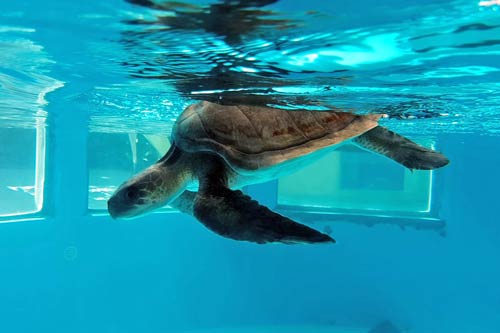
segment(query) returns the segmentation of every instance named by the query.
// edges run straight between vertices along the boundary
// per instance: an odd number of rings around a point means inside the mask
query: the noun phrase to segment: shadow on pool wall
[[[403,231],[394,226],[367,227],[340,223],[333,231],[339,243],[331,246],[311,246],[257,245],[224,239],[213,234],[189,217],[178,214],[156,214],[130,221],[113,221],[106,217],[88,217],[69,216],[42,221],[2,224],[0,233],[1,295],[0,309],[2,330],[13,332],[57,331],[88,332],[160,332],[200,328],[275,325],[341,325],[370,327],[385,318],[414,332],[473,331],[492,332],[500,325],[496,310],[499,306],[500,290],[498,284],[500,268],[492,263],[497,261],[499,226],[492,221],[496,213],[495,197],[497,182],[491,179],[500,158],[483,153],[495,150],[497,138],[450,135],[440,138],[441,146],[453,162],[443,173],[447,190],[442,210],[448,226],[448,235],[444,238],[433,232]],[[72,196],[72,189],[65,189],[65,195]]]

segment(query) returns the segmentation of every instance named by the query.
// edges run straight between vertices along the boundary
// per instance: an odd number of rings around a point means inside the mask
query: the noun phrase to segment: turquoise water
[[[35,1],[0,3],[0,222],[0,269],[0,332],[500,332],[500,229],[497,215],[500,156],[500,6],[493,1],[275,1],[165,2],[133,1]],[[105,202],[121,182],[158,159],[167,148],[170,129],[183,108],[197,100],[323,110],[335,107],[359,113],[387,113],[382,125],[447,154],[452,164],[432,173],[406,171],[389,161],[348,147],[291,177],[245,189],[263,204],[331,234],[339,243],[329,246],[258,245],[219,238],[190,217],[167,209],[130,221],[111,221],[105,209]]]

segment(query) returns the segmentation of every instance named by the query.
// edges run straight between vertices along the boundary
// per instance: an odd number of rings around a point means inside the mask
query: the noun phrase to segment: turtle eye
[[[139,196],[139,192],[137,188],[135,187],[130,187],[125,191],[124,195],[126,199],[130,202],[132,202],[136,201]]]

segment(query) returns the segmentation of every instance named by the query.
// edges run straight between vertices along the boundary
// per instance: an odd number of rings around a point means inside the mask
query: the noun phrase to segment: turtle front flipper
[[[209,187],[199,192],[194,201],[194,216],[209,229],[224,237],[263,244],[264,243],[279,242],[287,244],[302,243],[331,243],[335,242],[331,237],[306,226],[293,221],[288,218],[276,213],[239,191],[233,191],[223,185]]]
[[[439,168],[448,164],[449,160],[442,154],[436,151],[423,147],[408,139],[381,126],[378,126],[353,139],[353,141],[362,147],[390,158],[410,169],[429,170]]]
[[[169,205],[183,213],[191,215],[193,215],[193,208],[194,200],[196,196],[197,192],[189,191],[190,190],[185,190],[185,191],[169,204]]]

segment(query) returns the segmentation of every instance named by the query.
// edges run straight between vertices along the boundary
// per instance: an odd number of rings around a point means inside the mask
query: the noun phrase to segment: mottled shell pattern
[[[174,127],[172,137],[175,142],[182,150],[190,152],[208,151],[220,154],[234,169],[253,170],[269,167],[332,145],[335,145],[362,134],[378,125],[378,120],[383,116],[378,114],[358,115],[349,112],[329,111],[288,110],[265,107],[239,105],[235,106],[226,106],[204,101],[188,107],[179,117]]]

